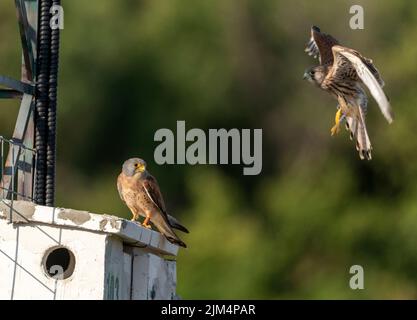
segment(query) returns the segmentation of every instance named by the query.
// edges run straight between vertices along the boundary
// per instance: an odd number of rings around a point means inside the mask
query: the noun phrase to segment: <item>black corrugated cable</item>
[[[59,51],[60,31],[59,27],[51,30],[50,57],[49,84],[47,128],[47,148],[46,177],[45,204],[48,206],[54,206],[55,188],[55,177],[56,155],[56,121],[57,99],[57,85],[59,61]],[[52,0],[52,6],[60,6],[60,0]]]
[[[51,16],[50,14],[51,0],[39,0],[38,33],[37,69],[36,86],[35,130],[35,145],[37,152],[37,163],[35,181],[35,202],[44,206],[45,200],[47,148],[47,131],[48,109],[49,80],[50,76],[49,71],[50,63],[51,35],[50,20]]]

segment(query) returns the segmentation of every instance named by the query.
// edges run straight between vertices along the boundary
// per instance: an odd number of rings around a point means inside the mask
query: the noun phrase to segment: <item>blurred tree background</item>
[[[189,235],[180,234],[190,247],[180,251],[178,259],[178,293],[184,298],[417,298],[417,140],[415,134],[417,94],[417,3],[413,1],[370,1],[190,0],[148,0],[100,1],[64,0],[65,26],[62,35],[59,88],[57,205],[128,217],[130,213],[118,197],[115,182],[123,161],[131,156],[139,156],[147,160],[150,171],[158,179],[170,212],[184,222],[191,231]],[[374,60],[386,83],[385,89],[397,116],[392,126],[387,124],[374,101],[370,99],[368,129],[374,149],[372,162],[361,161],[345,130],[335,137],[329,137],[336,106],[335,100],[302,80],[304,69],[316,63],[303,52],[313,24]],[[160,128],[176,129],[176,120],[185,120],[187,128],[263,128],[263,172],[258,176],[242,176],[242,166],[184,165],[158,165],[153,161],[154,133]],[[0,74],[19,77],[21,56],[14,1],[0,2]],[[11,136],[18,109],[17,101],[2,101],[0,112],[0,135]],[[363,265],[365,272],[365,290],[352,291],[349,287],[349,267],[356,264]],[[349,29],[349,7],[360,3],[365,9],[365,30]]]

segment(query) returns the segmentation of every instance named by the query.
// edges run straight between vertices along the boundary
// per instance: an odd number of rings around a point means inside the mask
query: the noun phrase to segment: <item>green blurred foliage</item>
[[[62,33],[59,90],[57,205],[129,217],[129,213],[118,197],[115,181],[122,162],[131,156],[140,156],[147,160],[151,172],[158,178],[170,212],[181,219],[192,233],[182,236],[190,248],[180,251],[178,259],[178,292],[184,298],[417,298],[417,139],[413,139],[417,104],[417,3],[412,1],[355,1],[201,0],[159,0],[91,1],[65,0],[65,28]],[[329,137],[337,101],[301,80],[304,70],[315,62],[303,52],[311,24],[316,24],[346,45],[355,48],[374,60],[386,83],[385,89],[396,112],[396,120],[390,127],[381,115],[374,101],[370,101],[368,123],[374,149],[372,162],[361,162],[346,132]],[[154,134],[157,129],[166,127],[175,130],[177,120],[185,120],[188,128],[263,128],[263,170],[260,176],[243,176],[240,166],[159,166],[153,162]],[[1,1],[0,6],[0,73],[18,77],[20,58],[18,30],[12,1]],[[2,101],[0,112],[0,135],[11,136],[18,108],[17,101]],[[354,291],[349,288],[349,268],[356,263],[365,268],[365,291]],[[359,3],[365,8],[365,30],[349,29],[349,7]]]

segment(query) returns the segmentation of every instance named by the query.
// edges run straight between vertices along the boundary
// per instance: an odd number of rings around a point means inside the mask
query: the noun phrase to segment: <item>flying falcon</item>
[[[367,131],[365,120],[368,100],[364,89],[363,84],[367,87],[376,101],[382,113],[390,124],[393,120],[393,113],[389,102],[382,88],[385,85],[378,71],[371,60],[361,55],[358,51],[339,45],[338,41],[329,35],[322,33],[318,27],[314,26],[311,29],[311,37],[305,50],[310,56],[319,57],[319,65],[306,70],[304,74],[304,79],[306,79],[320,88],[328,92],[338,100],[338,104],[335,119],[335,124],[331,130],[331,135],[338,134],[341,122],[346,120],[346,127],[350,132],[350,138],[356,140],[356,147],[359,152],[360,159],[371,160],[371,154],[372,146]]]
[[[117,186],[119,194],[121,198],[132,212],[133,216],[132,221],[136,221],[140,215],[145,217],[144,221],[141,225],[147,228],[151,228],[149,222],[152,222],[157,228],[170,242],[186,248],[186,244],[180,240],[173,230],[174,228],[182,231],[188,233],[188,230],[183,226],[173,217],[167,214],[165,204],[157,181],[146,169],[146,162],[139,158],[132,158],[125,161],[122,167],[122,171],[119,175],[117,181]]]

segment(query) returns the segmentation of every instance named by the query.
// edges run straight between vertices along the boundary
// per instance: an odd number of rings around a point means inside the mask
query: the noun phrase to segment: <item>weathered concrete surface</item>
[[[133,255],[132,300],[175,300],[178,298],[175,291],[176,285],[176,262],[163,259],[146,251],[135,248],[133,250]]]
[[[7,299],[17,300],[22,299],[48,300],[87,299],[101,300],[176,299],[176,268],[175,261],[166,261],[163,256],[151,252],[145,248],[132,247],[124,243],[121,237],[104,233],[92,232],[76,228],[61,227],[49,225],[38,225],[34,223],[24,223],[8,224],[6,220],[0,218],[0,300]],[[57,280],[48,275],[45,269],[45,258],[47,254],[57,247],[63,247],[71,251],[74,256],[73,273],[65,279]]]
[[[105,252],[106,248],[105,243],[109,235],[85,231],[78,229],[72,229],[46,225],[39,225],[23,223],[13,224],[8,224],[4,219],[0,219],[0,299],[12,300],[29,299],[41,300],[86,299],[103,299],[106,286],[104,279]],[[56,280],[47,275],[44,266],[44,259],[47,252],[58,246],[62,246],[71,250],[75,257],[75,266],[73,274],[68,279]]]
[[[24,201],[14,201],[12,213],[10,209],[10,201],[0,200],[0,299],[52,299],[56,300],[67,299],[176,299],[176,261],[167,261],[165,255],[175,256],[179,247],[166,241],[160,233],[145,228],[130,221],[113,216],[95,214],[85,211],[40,206]],[[71,263],[56,258],[51,266],[46,263],[49,253],[58,248],[67,250],[72,254]],[[50,273],[57,267],[61,267],[61,275],[68,274],[59,279],[53,278]],[[11,212],[13,223],[8,223]]]
[[[143,227],[139,224],[115,216],[107,215],[101,215],[79,210],[60,208],[55,208],[37,205],[26,201],[13,201],[13,208],[12,219],[14,223],[39,223],[52,225],[69,227],[96,232],[116,235],[122,238],[124,242],[133,245],[146,247],[150,250],[162,254],[171,255],[175,256],[178,251],[178,247],[165,239],[165,237],[158,232]],[[10,200],[0,200],[0,219],[9,219],[10,211]]]

